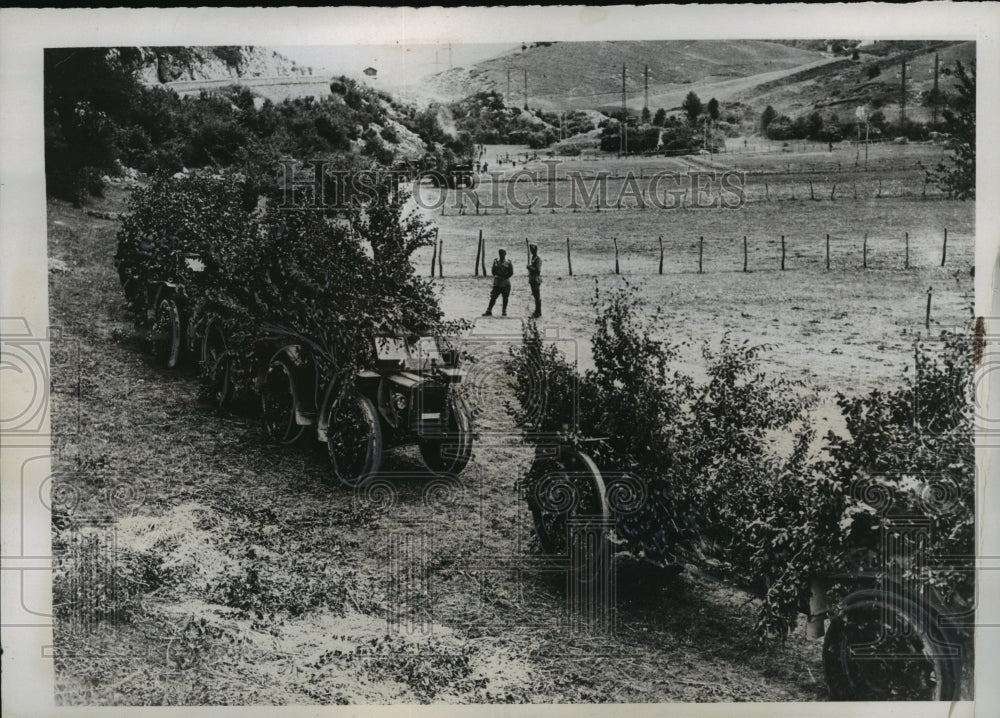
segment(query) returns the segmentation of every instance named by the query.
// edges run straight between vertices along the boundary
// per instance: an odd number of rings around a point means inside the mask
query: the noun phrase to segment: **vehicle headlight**
[[[393,392],[393,403],[395,407],[398,411],[402,411],[406,409],[408,402],[407,397],[403,394]]]

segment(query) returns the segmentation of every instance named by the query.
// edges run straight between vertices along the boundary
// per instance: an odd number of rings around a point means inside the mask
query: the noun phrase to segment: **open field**
[[[61,703],[274,703],[800,701],[828,699],[817,642],[806,641],[802,624],[784,644],[758,645],[752,631],[756,608],[744,595],[691,574],[668,578],[626,563],[619,566],[616,637],[579,634],[568,625],[560,576],[540,562],[525,504],[514,487],[533,457],[504,408],[510,392],[498,362],[518,336],[530,297],[524,276],[524,238],[538,242],[544,261],[543,326],[588,366],[594,285],[607,289],[628,279],[651,304],[665,307],[664,337],[686,343],[680,361],[692,375],[700,370],[699,345],[730,331],[734,336],[771,344],[763,368],[805,381],[829,410],[834,391],[854,393],[895,385],[924,326],[927,287],[934,287],[930,333],[969,321],[975,205],[913,196],[813,201],[801,198],[750,202],[740,209],[549,211],[430,214],[444,244],[441,302],[448,318],[474,318],[485,309],[489,281],[471,274],[479,229],[486,239],[487,266],[500,245],[508,248],[516,270],[509,321],[478,319],[474,333],[487,348],[473,391],[480,440],[460,481],[441,487],[420,473],[412,450],[396,450],[387,457],[387,481],[378,492],[353,492],[335,485],[321,449],[264,445],[251,408],[220,416],[201,402],[196,380],[154,367],[132,336],[113,264],[116,225],[54,200],[49,204],[49,256],[66,264],[50,274],[50,318],[77,347],[53,365],[56,552],[67,567],[82,536],[117,537],[118,619],[89,623],[96,597],[57,578],[56,600],[75,599],[56,629],[56,681]],[[115,187],[98,209],[120,212],[124,194]],[[605,158],[602,167],[623,175],[638,163]],[[423,275],[429,275],[431,250],[424,247],[414,258]],[[650,167],[685,169],[685,161],[650,158]],[[565,237],[571,238],[574,277],[567,276]],[[946,266],[940,267],[942,234],[950,231]],[[780,234],[786,234],[786,270],[780,271]],[[868,269],[862,269],[861,241],[868,231]],[[910,232],[909,268],[904,268],[903,232]],[[825,233],[831,233],[831,269],[825,269]],[[659,236],[664,236],[664,274],[658,275]],[[620,275],[615,275],[612,237],[618,237]],[[748,270],[742,273],[743,234],[748,235]],[[698,236],[703,236],[703,273],[698,273]],[[547,186],[523,189],[544,198]],[[425,540],[422,554],[407,541]],[[114,529],[95,519],[117,519]]]

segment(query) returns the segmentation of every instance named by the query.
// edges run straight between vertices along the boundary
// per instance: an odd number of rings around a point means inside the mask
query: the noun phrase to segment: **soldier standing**
[[[492,316],[492,310],[495,304],[497,297],[502,295],[502,315],[506,317],[509,297],[511,289],[510,278],[513,274],[513,266],[511,261],[506,259],[506,252],[503,248],[497,252],[499,257],[493,261],[491,272],[494,278],[488,307],[482,316]]]
[[[536,244],[529,244],[529,262],[527,266],[529,283],[535,303],[535,310],[532,317],[537,318],[541,317],[541,300],[540,296],[541,270],[542,261],[538,254],[538,248]]]

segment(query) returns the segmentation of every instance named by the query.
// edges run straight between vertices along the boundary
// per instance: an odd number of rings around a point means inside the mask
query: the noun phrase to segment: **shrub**
[[[827,434],[820,454],[813,454],[815,433],[806,416],[812,402],[799,383],[767,376],[759,367],[764,348],[723,339],[718,349],[704,348],[708,379],[701,384],[669,368],[678,347],[653,338],[660,316],[646,312],[626,289],[595,300],[594,368],[579,377],[553,346],[545,346],[532,323],[525,328],[522,346],[512,350],[509,368],[515,378],[516,419],[537,418],[532,428],[558,433],[577,418],[566,439],[606,437],[585,446],[602,470],[627,473],[638,482],[636,510],[616,516],[615,536],[629,551],[655,561],[692,560],[735,583],[763,593],[757,627],[761,634],[783,635],[795,625],[796,613],[807,605],[811,579],[843,572],[895,569],[946,604],[969,605],[973,587],[971,575],[949,565],[935,570],[935,559],[974,555],[974,462],[972,434],[972,354],[967,336],[944,335],[938,357],[918,345],[915,376],[905,374],[899,389],[857,397],[837,396],[848,434]],[[884,532],[893,530],[893,514],[882,510],[873,495],[895,506],[894,512],[927,520],[932,530],[927,546],[912,540],[895,556],[882,556]],[[909,558],[920,550],[925,559],[915,566]],[[534,476],[522,480],[530,493]],[[776,449],[784,435],[788,450]]]

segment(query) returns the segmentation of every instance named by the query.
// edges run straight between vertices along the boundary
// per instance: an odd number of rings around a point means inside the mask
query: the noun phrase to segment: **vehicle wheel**
[[[284,362],[275,360],[271,362],[261,384],[260,392],[262,412],[262,423],[264,431],[269,440],[281,444],[292,444],[302,436],[305,428],[296,423],[292,377],[290,369]]]
[[[826,679],[833,699],[841,701],[918,700],[960,700],[961,668],[957,642],[935,623],[936,612],[918,607],[915,603],[892,592],[870,589],[855,592],[844,599],[842,612],[831,620],[824,642],[823,657]]]
[[[233,381],[233,357],[227,350],[227,345],[221,321],[214,316],[208,320],[205,327],[200,354],[200,359],[203,375],[207,380],[211,390],[211,398],[216,407],[220,409],[224,407],[232,397],[234,388]]]
[[[587,455],[568,445],[556,447],[536,446],[536,456],[531,468],[531,478],[527,499],[541,549],[549,558],[564,558],[571,553],[572,525],[575,519],[596,519],[606,521],[610,518],[603,479],[599,470]]]
[[[422,460],[426,468],[433,474],[456,476],[462,472],[471,458],[473,442],[472,425],[468,410],[463,401],[457,397],[452,397],[448,412],[449,418],[446,433],[443,438],[421,438],[418,443]]]
[[[378,473],[382,457],[383,441],[381,426],[374,406],[368,398],[359,394],[352,394],[338,400],[331,405],[327,435],[327,452],[334,474],[341,483],[352,488],[359,486]]]
[[[158,363],[168,368],[174,368],[179,365],[182,351],[183,331],[181,313],[177,302],[172,298],[164,298],[158,302],[152,326],[149,334],[152,351]]]

